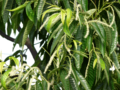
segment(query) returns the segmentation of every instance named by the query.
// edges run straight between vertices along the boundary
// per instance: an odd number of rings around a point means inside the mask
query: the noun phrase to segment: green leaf
[[[97,62],[97,58],[96,58],[93,63],[93,68],[95,68]]]
[[[58,7],[52,7],[54,8],[47,9],[47,10],[43,12],[42,18],[42,22],[44,18],[47,13],[59,11],[61,9]]]
[[[26,5],[31,1],[26,1],[25,3],[11,10],[10,9],[7,11],[19,11],[23,9],[25,6],[26,8]]]
[[[2,74],[3,67],[5,63],[6,62],[0,62],[0,73]]]
[[[66,75],[67,77],[67,72],[64,70],[62,70],[60,74],[60,79],[62,83],[64,90],[70,90],[70,84],[69,79],[65,79]]]
[[[51,40],[56,34],[57,32],[63,28],[62,25],[63,27],[62,23],[58,26],[57,27],[52,33],[48,39],[47,44],[48,46]]]
[[[109,42],[110,46],[110,49],[109,54],[113,54],[112,53],[115,49],[117,45],[118,39],[117,24],[116,26],[115,20],[112,26],[114,30],[109,29],[111,30],[111,42]],[[113,16],[112,13],[111,14],[108,10],[107,12],[109,23],[113,22],[112,21]]]
[[[59,14],[60,13],[56,13],[52,15],[51,15],[46,25],[46,29],[50,34],[50,29],[53,22]]]
[[[87,47],[89,52],[90,52],[92,48],[92,44],[93,38],[92,39],[93,35],[92,31],[91,30],[87,38]]]
[[[4,1],[2,2],[7,1],[5,2],[6,6],[3,12],[2,13],[3,21],[5,24],[8,20],[9,16],[9,11],[7,11],[7,9],[11,9],[12,8],[13,0],[6,0],[8,1],[4,0],[2,0]]]
[[[80,88],[76,80],[72,77],[69,78],[70,84],[72,86],[72,90],[80,90]]]
[[[104,62],[100,57],[99,61],[100,59],[100,64],[103,71],[105,68],[105,63]]]
[[[2,16],[4,12],[8,2],[8,0],[3,0],[2,5]]]
[[[102,27],[101,24],[94,22],[96,23],[91,23],[91,24],[99,36],[101,38],[102,42],[106,42],[105,41],[104,33],[101,32],[105,32],[101,30],[105,30],[100,27]]]
[[[115,62],[115,66],[117,69],[119,69],[120,66],[119,63],[116,52],[115,51],[112,53],[112,57],[114,64]],[[118,80],[120,80],[120,73],[118,71],[118,70],[117,71],[116,69],[118,76]]]
[[[89,52],[93,54],[91,55],[89,55],[90,61],[90,63],[88,62],[89,65],[87,71],[86,75],[87,75],[86,79],[88,83],[90,86],[90,88],[94,87],[94,83],[96,79],[96,69],[95,64],[97,61],[96,56],[94,52]]]
[[[9,69],[2,75],[1,80],[1,85],[7,90],[6,83],[6,79],[7,79],[9,74],[11,71],[11,69]]]
[[[84,11],[87,11],[88,9],[88,0],[77,0],[78,2],[82,7]]]
[[[79,80],[80,80],[81,85],[83,86],[85,90],[91,90],[89,85],[85,78],[81,75],[83,74],[81,74],[77,71],[75,71]]]
[[[57,34],[55,38],[52,43],[51,50],[50,48],[50,53],[52,53],[59,41],[64,33],[62,29],[57,33]]]
[[[63,26],[63,29],[64,33],[71,37],[70,31],[68,26],[67,25],[66,19],[65,22]]]
[[[26,7],[26,13],[29,19],[34,22],[34,13],[31,6],[31,2],[29,2]]]
[[[65,7],[66,8],[72,9],[71,8],[69,1],[70,0],[64,0],[63,3]]]
[[[30,32],[33,26],[33,22],[29,20],[27,23],[23,36],[22,43],[22,50],[24,46],[28,37],[28,35]]]
[[[64,24],[65,18],[65,14],[66,14],[64,10],[61,10],[61,19],[63,26]]]
[[[66,8],[67,14],[67,22],[66,22],[68,27],[69,27],[70,21],[72,17],[72,11],[68,8],[67,10]]]
[[[19,60],[16,58],[12,56],[10,57],[9,58],[9,59],[14,61],[17,66],[19,67]]]
[[[77,44],[77,51],[81,51],[84,52],[86,47],[86,40],[88,39],[84,38],[85,32],[85,27],[83,25],[81,28],[79,27],[75,35],[75,40],[77,40],[83,43],[82,44],[82,45]],[[77,53],[74,54],[74,55],[77,60],[77,62],[75,59],[75,65],[78,71],[79,69],[80,71],[81,66],[82,68],[83,59],[84,57]]]
[[[45,4],[46,0],[39,0],[36,12],[37,16],[37,20],[40,20],[40,18],[42,14],[43,8]]]

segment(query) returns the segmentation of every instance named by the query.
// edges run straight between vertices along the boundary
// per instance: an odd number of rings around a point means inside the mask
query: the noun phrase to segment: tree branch
[[[33,45],[31,43],[28,37],[25,44],[27,46],[31,53],[35,61],[39,61],[38,60],[41,62],[40,58],[38,56],[37,60],[35,60],[37,56],[37,52],[35,48],[31,46]],[[1,29],[0,31],[0,35],[8,40],[12,42],[14,42],[15,39],[11,37],[8,35],[7,36],[4,32],[3,33]],[[19,32],[21,28],[19,26],[18,30]]]
[[[0,35],[10,41],[14,42],[15,39],[9,36],[2,32],[2,30],[0,30]]]

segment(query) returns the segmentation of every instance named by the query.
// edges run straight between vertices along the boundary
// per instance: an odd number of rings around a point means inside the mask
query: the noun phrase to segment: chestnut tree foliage
[[[0,33],[1,37],[5,38],[10,41],[15,43],[13,45],[13,51],[17,43],[23,50],[18,50],[12,55],[8,57],[4,60],[0,60],[0,90],[62,90],[120,90],[120,64],[119,66],[120,58],[120,54],[119,50],[120,46],[120,37],[119,39],[120,31],[120,0],[0,0]],[[33,57],[35,62],[32,66],[28,66],[25,60],[26,56],[26,51],[29,49]],[[36,39],[40,41],[38,44],[40,45],[39,52],[36,51],[34,40]],[[12,30],[16,35],[16,32],[20,32],[19,33],[16,38],[12,38],[11,35]],[[114,65],[115,71],[108,70]],[[9,65],[6,64],[6,61],[10,61]],[[21,59],[20,61],[16,58],[20,57]],[[24,49],[25,44],[27,47],[27,49]],[[23,27],[20,26],[20,23],[22,23]]]

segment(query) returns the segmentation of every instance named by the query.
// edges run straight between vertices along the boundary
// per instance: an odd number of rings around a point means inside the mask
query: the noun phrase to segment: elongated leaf
[[[105,63],[104,62],[100,57],[99,61],[100,59],[100,64],[103,71],[105,68]]]
[[[112,35],[111,39],[110,48],[109,54],[113,54],[112,53],[115,49],[118,41],[118,37],[117,26],[115,22],[115,20],[112,26],[114,30],[111,30],[111,37]],[[107,12],[108,18],[109,19],[109,23],[111,23],[113,17],[112,12],[111,14],[108,10]]]
[[[88,9],[88,0],[77,0],[79,4],[81,4],[84,11],[87,11]]]
[[[60,31],[63,27],[62,28],[62,23],[53,31],[55,32],[52,32],[51,36],[48,38],[47,45],[49,45],[49,43],[51,40],[55,35],[58,31],[59,29]]]
[[[3,67],[5,63],[6,62],[0,62],[0,73],[2,73]]]
[[[71,9],[71,7],[69,1],[70,0],[63,0],[64,5],[67,10],[67,8]]]
[[[10,9],[7,11],[19,11],[23,9],[25,6],[26,8],[26,6],[29,2],[30,1],[26,1],[25,3],[11,10]]]
[[[66,14],[64,10],[61,10],[61,18],[62,24],[64,24],[65,18],[65,14]]]
[[[26,13],[28,17],[31,21],[34,21],[34,13],[31,6],[31,2],[29,2],[26,7]]]
[[[118,70],[120,66],[119,63],[117,56],[115,52],[115,50],[112,54],[113,62],[114,62],[116,67],[117,67]],[[118,71],[117,72],[118,76],[118,80],[120,80],[120,75]]]
[[[72,17],[72,12],[69,8],[65,11],[67,11],[67,23],[66,21],[68,28],[69,26],[69,24]]]
[[[5,0],[2,2],[7,1],[5,2],[6,6],[3,12],[2,13],[3,17],[2,15],[3,19],[3,21],[5,24],[8,20],[9,16],[9,11],[7,11],[7,9],[11,9],[12,8],[13,0],[6,0],[8,1]]]
[[[37,20],[40,20],[40,18],[42,14],[42,13],[46,0],[39,0],[36,12],[37,14]]]
[[[67,77],[67,72],[64,70],[62,70],[60,74],[60,79],[63,85],[64,90],[70,90],[70,84],[69,79],[65,79],[66,75]]]
[[[46,28],[47,31],[50,32],[51,25],[56,18],[59,14],[60,13],[56,13],[51,16],[50,17],[47,23]]]
[[[19,67],[19,60],[16,58],[12,56],[13,57],[9,57],[9,59],[14,61],[17,66]]]
[[[51,8],[47,10],[44,12],[43,11],[42,19],[42,21],[47,13],[59,11],[61,9],[58,7],[54,7],[52,8]]]
[[[75,71],[77,75],[79,80],[80,80],[81,85],[83,86],[85,90],[91,90],[89,85],[85,78],[81,75],[83,74],[81,74],[77,71]]]
[[[88,56],[92,58],[90,58],[90,64],[88,61],[89,64],[88,69],[86,75],[87,73],[87,75],[86,79],[88,83],[90,86],[90,88],[92,88],[94,84],[96,76],[96,66],[95,68],[96,64],[95,64],[97,61],[96,56],[94,52],[93,51],[92,56]]]
[[[84,38],[85,32],[85,27],[84,26],[80,28],[80,26],[78,29],[75,36],[75,40],[77,40],[83,43],[82,44],[82,45],[77,44],[77,51],[81,51],[84,52],[86,47],[86,40],[88,40]],[[75,64],[78,71],[79,71],[82,65],[83,61],[83,59],[84,57],[77,53],[74,54],[76,55],[74,55],[77,60],[76,62],[75,60]]]
[[[103,36],[102,29],[97,25],[101,25],[97,23],[91,23],[91,24],[101,39],[103,43],[104,41],[105,43],[105,37]]]
[[[33,22],[29,20],[27,23],[23,36],[22,43],[22,48],[23,48],[25,44],[28,37],[28,35],[30,32],[33,26]]]
[[[6,79],[7,79],[9,74],[11,71],[11,69],[9,69],[2,75],[1,80],[1,85],[7,90],[6,83]]]
[[[70,31],[68,26],[67,25],[66,19],[65,22],[63,26],[63,29],[64,33],[71,37]]]
[[[3,0],[2,5],[2,16],[4,12],[8,2],[8,0]]]
[[[80,86],[79,88],[77,81],[72,77],[69,78],[70,84],[72,86],[72,90],[80,90]]]
[[[62,29],[61,29],[57,34],[54,40],[53,41],[50,51],[50,53],[52,53],[59,41],[64,33]]]
[[[93,33],[92,32],[94,31],[90,31],[90,32],[87,38],[87,46],[89,53],[91,51],[92,47],[92,41],[93,41],[92,37]]]

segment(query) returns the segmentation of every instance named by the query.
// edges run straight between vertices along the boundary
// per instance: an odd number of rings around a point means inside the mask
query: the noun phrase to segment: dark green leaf
[[[41,15],[42,15],[43,8],[45,4],[46,0],[39,0],[36,12],[37,14],[37,20],[40,20]]]
[[[28,37],[28,35],[30,32],[33,26],[33,22],[29,20],[27,23],[23,36],[22,43],[22,48],[23,48],[25,44]]]
[[[62,29],[57,33],[57,34],[55,38],[52,43],[51,50],[50,48],[50,53],[52,53],[59,41],[64,33]]]
[[[3,18],[3,22],[6,23],[8,21],[8,18],[9,18],[9,11],[7,11],[7,9],[11,9],[12,8],[13,0],[3,0],[3,2],[5,2],[6,5],[5,5],[6,7],[5,8],[3,7],[4,8],[4,11],[2,13],[3,16],[2,16]],[[6,2],[5,2],[6,1]]]
[[[29,2],[26,7],[26,13],[29,19],[34,22],[34,13],[31,6],[31,2]]]
[[[75,71],[77,75],[79,80],[80,80],[81,85],[83,86],[85,90],[91,90],[91,89],[88,83],[84,77],[81,75],[83,74],[81,74],[77,71]]]
[[[117,24],[116,26],[115,20],[112,26],[114,30],[110,29],[111,31],[111,39],[110,46],[110,50],[109,54],[113,54],[112,53],[115,49],[117,45],[118,39]],[[111,23],[113,18],[112,12],[111,14],[108,10],[107,12],[108,18],[109,19],[109,23]]]
[[[66,75],[67,77],[67,72],[64,70],[62,70],[60,74],[60,78],[63,85],[64,90],[70,90],[70,84],[69,79],[65,79]]]

